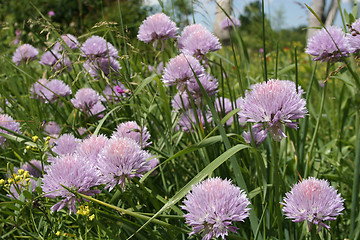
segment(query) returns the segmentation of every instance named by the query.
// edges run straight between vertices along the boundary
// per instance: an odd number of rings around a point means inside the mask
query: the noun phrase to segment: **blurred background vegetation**
[[[19,40],[25,43],[37,42],[37,38],[32,35],[35,33],[41,32],[43,25],[37,21],[42,20],[41,13],[50,20],[60,33],[69,33],[76,36],[80,36],[89,32],[95,24],[105,21],[119,23],[119,10],[121,10],[123,22],[126,27],[126,36],[130,38],[136,38],[138,28],[143,20],[149,15],[154,13],[163,11],[173,18],[181,28],[194,22],[194,16],[195,6],[198,7],[197,11],[201,11],[201,6],[208,3],[196,0],[185,0],[159,1],[159,5],[151,6],[145,4],[144,0],[55,0],[51,1],[45,0],[20,0],[16,1],[0,1],[0,15],[1,37],[0,42],[4,45],[1,47],[6,47],[15,39],[15,31],[18,29],[22,31]],[[261,1],[256,1],[248,4],[243,10],[241,15],[235,16],[241,20],[240,34],[246,43],[250,44],[247,49],[259,49],[262,45],[262,24]],[[306,38],[306,27],[302,26],[290,29],[285,29],[275,25],[272,29],[269,18],[265,15],[266,33],[266,39],[270,46],[276,47],[275,42],[282,46],[292,47],[293,42],[302,43],[297,45],[305,46]],[[276,22],[282,22],[282,15],[280,11],[276,17]],[[53,16],[49,15],[51,10],[54,14]]]

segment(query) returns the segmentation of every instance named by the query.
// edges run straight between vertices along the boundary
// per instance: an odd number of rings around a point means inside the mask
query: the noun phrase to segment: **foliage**
[[[41,181],[37,179],[35,191],[31,187],[21,192],[18,200],[9,196],[4,183],[0,191],[0,237],[6,239],[24,238],[41,239],[130,239],[202,239],[199,233],[188,238],[191,228],[185,224],[184,213],[181,207],[184,196],[191,190],[191,186],[210,176],[231,179],[233,183],[245,190],[251,203],[250,217],[243,222],[233,223],[239,228],[237,233],[229,233],[228,239],[357,239],[360,233],[358,201],[353,201],[353,196],[358,196],[358,189],[353,189],[354,180],[359,178],[355,170],[360,158],[359,130],[360,104],[357,67],[359,59],[353,56],[345,62],[329,64],[313,62],[309,56],[303,52],[304,40],[291,42],[302,35],[301,29],[273,32],[267,20],[263,26],[261,16],[261,5],[257,2],[251,3],[241,18],[242,28],[233,32],[230,45],[215,53],[209,53],[206,71],[219,80],[219,93],[214,99],[205,94],[204,101],[212,113],[212,121],[201,125],[199,121],[194,122],[194,131],[187,132],[179,129],[179,114],[172,109],[171,101],[177,91],[176,86],[165,86],[161,80],[162,76],[153,69],[179,54],[175,40],[166,40],[163,51],[138,41],[135,37],[137,27],[146,14],[140,6],[130,6],[130,1],[110,2],[81,1],[82,14],[78,5],[60,10],[72,17],[67,19],[47,18],[48,3],[34,2],[39,12],[46,16],[37,18],[23,30],[21,41],[30,43],[39,48],[42,53],[64,33],[76,33],[82,43],[91,35],[103,36],[119,50],[120,73],[110,77],[103,75],[95,79],[83,70],[84,60],[78,50],[67,52],[72,64],[72,71],[56,71],[35,61],[17,66],[10,61],[18,45],[12,45],[14,26],[0,30],[10,36],[1,36],[0,79],[0,106],[3,112],[10,115],[20,123],[22,134],[9,133],[0,135],[7,138],[8,145],[0,149],[0,178],[8,181],[15,168],[36,158],[47,166],[51,156],[55,155],[44,131],[44,124],[55,120],[61,127],[61,134],[70,133],[79,138],[100,134],[111,136],[119,123],[132,120],[149,129],[152,143],[147,149],[160,160],[160,164],[154,171],[140,178],[135,177],[128,181],[124,191],[118,186],[111,191],[104,190],[104,184],[95,187],[102,192],[94,196],[77,195],[82,201],[77,204],[78,214],[70,215],[67,208],[53,213],[49,210],[59,199],[46,198],[41,188]],[[236,105],[226,117],[215,112],[214,103],[217,98],[227,97],[234,103],[253,84],[265,81],[264,75],[271,79],[280,79],[293,81],[304,89],[309,114],[299,121],[299,129],[286,129],[286,138],[276,143],[268,136],[264,143],[258,146],[246,143],[242,135],[251,125],[243,126],[237,116]],[[344,199],[345,210],[336,220],[327,222],[331,227],[329,231],[323,228],[318,235],[309,231],[306,223],[295,223],[285,218],[281,211],[281,203],[285,195],[295,183],[309,176],[328,180]],[[90,87],[101,94],[108,84],[113,85],[123,84],[129,91],[128,96],[119,102],[107,101],[103,119],[87,115],[73,107],[70,100],[81,87]],[[71,87],[73,96],[63,97],[54,103],[42,102],[31,95],[30,88],[39,78],[60,79]],[[37,12],[33,6],[25,5],[19,16],[11,13],[4,21],[19,23],[28,17],[27,11]],[[12,7],[19,9],[21,2],[12,2],[0,5],[2,13]],[[264,40],[269,49],[264,53],[259,52]],[[98,12],[100,6],[102,16],[89,17],[93,11]],[[54,1],[52,6],[56,14],[60,1]],[[223,124],[231,118],[235,121],[231,126]],[[130,19],[132,11],[137,12],[136,19]],[[266,27],[266,40],[260,30]],[[351,236],[349,230],[351,225],[355,229]],[[75,20],[75,29],[68,27]],[[82,23],[75,19],[83,15]]]

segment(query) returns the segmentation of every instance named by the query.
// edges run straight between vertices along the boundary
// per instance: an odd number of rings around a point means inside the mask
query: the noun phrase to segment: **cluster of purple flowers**
[[[240,24],[240,20],[233,16],[230,16],[230,18],[227,17],[223,19],[223,20],[220,24],[221,28],[225,30],[226,29],[230,29],[230,30],[234,28],[235,27],[240,27],[241,23]]]
[[[106,41],[103,37],[97,36],[93,36],[89,38],[82,44],[81,49],[83,56],[87,58],[84,64],[84,69],[89,72],[92,77],[97,78],[103,75],[105,76],[109,76],[118,74],[121,68],[120,64],[117,59],[118,57],[118,50],[110,43]]]
[[[164,47],[164,40],[171,38],[176,38],[178,30],[175,23],[166,15],[163,13],[159,13],[150,16],[145,19],[141,25],[138,33],[137,38],[141,41],[148,43],[154,41],[153,46],[155,50],[156,48],[158,40],[162,42],[162,50]]]
[[[31,45],[29,44],[23,44],[17,48],[12,58],[12,61],[17,65],[18,65],[22,62],[27,63],[36,59],[39,53],[39,51]]]
[[[201,233],[204,240],[221,237],[224,239],[228,235],[228,231],[236,232],[237,228],[233,224],[233,222],[242,221],[249,216],[249,208],[250,202],[247,198],[246,193],[238,187],[234,185],[228,180],[223,180],[218,177],[207,179],[192,187],[192,190],[186,196],[182,208],[188,212],[184,215],[186,221],[193,229],[190,235]],[[318,226],[317,233],[323,228],[331,228],[324,222],[328,220],[335,220],[337,215],[339,215],[344,208],[343,204],[344,200],[337,192],[334,188],[330,186],[328,181],[311,177],[296,184],[292,187],[291,191],[287,193],[283,200],[284,207],[282,209],[286,217],[290,219],[294,222],[308,222],[309,230],[311,230],[313,224]]]
[[[33,84],[30,90],[30,93],[36,98],[41,100],[45,102],[54,102],[60,98],[58,97],[65,97],[70,95],[71,93],[71,88],[66,84],[62,81],[57,79],[53,79],[49,81],[45,79],[40,79],[35,83]]]
[[[0,114],[0,126],[11,131],[15,132],[20,133],[20,124],[16,121],[10,116],[6,114]],[[0,147],[4,147],[6,140],[6,138],[2,136],[0,136]],[[9,132],[1,128],[0,127],[0,132],[3,133],[9,133]]]
[[[182,208],[188,212],[184,216],[187,222],[194,230],[189,234],[191,235],[202,232],[203,240],[209,240],[214,237],[217,238],[221,236],[224,240],[228,233],[228,231],[235,232],[238,228],[232,224],[233,222],[242,221],[249,216],[249,210],[248,206],[250,202],[243,190],[232,184],[230,180],[223,180],[217,177],[218,178],[210,178],[192,187],[192,191],[186,195]]]
[[[345,34],[341,28],[336,26],[332,26],[322,29],[318,31],[309,39],[305,52],[315,57],[312,60],[317,61],[337,62],[340,61],[345,57],[348,57],[350,53],[358,53],[360,49],[360,19],[357,19],[352,25],[348,25],[350,29],[350,33]]]
[[[306,106],[306,101],[300,96],[304,93],[300,86],[296,87],[295,83],[287,80],[270,79],[266,82],[256,84],[251,86],[251,92],[247,91],[244,98],[240,98],[237,102],[237,106],[241,108],[239,114],[239,118],[245,122],[256,123],[252,127],[251,131],[244,134],[244,138],[250,144],[252,138],[256,144],[262,143],[266,137],[267,132],[276,141],[280,141],[287,136],[284,132],[284,126],[296,129],[299,122],[293,122],[293,121],[304,117],[307,112]]]
[[[313,176],[294,185],[290,192],[286,193],[286,196],[283,200],[283,211],[287,218],[292,219],[293,222],[300,222],[307,221],[308,223],[309,230],[311,230],[313,224],[318,225],[317,233],[324,227],[328,229],[331,228],[323,222],[325,221],[330,220],[335,220],[337,215],[339,215],[344,208],[343,204],[344,200],[331,185],[330,186],[328,181],[314,178]]]
[[[57,156],[50,159],[51,165],[47,166],[45,170],[46,174],[42,178],[42,188],[46,197],[53,198],[60,197],[64,198],[51,208],[52,211],[58,211],[66,206],[69,208],[70,213],[76,213],[76,202],[82,201],[74,192],[92,196],[101,191],[93,188],[104,183],[106,189],[112,190],[116,185],[120,186],[122,190],[125,190],[126,182],[135,177],[140,177],[145,173],[156,167],[159,161],[148,152],[149,151],[142,149],[150,144],[150,135],[146,128],[142,128],[134,122],[125,122],[118,125],[117,129],[110,139],[103,135],[93,136],[89,138],[82,140],[76,138],[70,134],[61,135],[56,141],[52,150]]]

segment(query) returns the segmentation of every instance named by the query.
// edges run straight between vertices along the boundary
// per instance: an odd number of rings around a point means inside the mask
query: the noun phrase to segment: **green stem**
[[[308,154],[309,158],[307,162],[306,160],[306,164],[304,176],[305,179],[308,175],[309,168],[311,167],[312,152],[315,144],[315,140],[316,140],[321,120],[324,107],[326,93],[327,91],[327,83],[325,80],[324,84],[320,106],[319,114],[318,117],[314,131],[314,132],[311,143],[309,149]],[[330,64],[328,62],[326,72],[326,77],[328,76],[329,68],[330,68]]]
[[[273,181],[273,185],[275,192],[275,198],[274,196],[275,201],[274,205],[275,209],[275,214],[278,227],[278,232],[279,238],[280,240],[284,239],[284,234],[283,230],[282,221],[283,218],[281,213],[280,202],[280,195],[281,181],[279,171],[279,156],[278,151],[279,145],[276,141],[272,141],[272,152],[271,150],[272,155],[272,159],[273,167],[272,171],[273,175],[272,177]]]
[[[359,182],[359,178],[360,158],[360,128],[358,128],[357,140],[356,147],[355,164],[354,173],[354,178],[352,192],[352,202],[351,206],[350,225],[350,236],[352,236],[354,232],[355,228],[356,213],[358,202]],[[357,112],[357,119],[359,119],[359,109]]]

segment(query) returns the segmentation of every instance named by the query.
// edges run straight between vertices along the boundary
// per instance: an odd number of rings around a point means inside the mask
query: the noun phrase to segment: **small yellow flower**
[[[5,180],[4,179],[0,179],[0,186],[6,185],[5,184]]]
[[[19,175],[22,175],[25,171],[23,169],[19,169],[18,172]]]
[[[47,136],[45,140],[48,141],[50,141],[51,137],[50,139],[50,136]]]
[[[27,145],[26,148],[26,150],[30,150],[31,148],[31,146]]]
[[[15,181],[11,178],[8,178],[8,183],[11,184]]]
[[[93,213],[90,217],[89,215],[89,220],[92,221],[95,217],[95,215]]]
[[[29,171],[25,171],[23,175],[24,178],[29,178],[30,174],[29,176]]]
[[[36,142],[39,140],[39,137],[37,136],[33,136],[32,139],[35,143]]]
[[[17,182],[21,180],[21,177],[17,175],[15,178],[16,183]]]
[[[61,232],[59,231],[58,230],[55,234],[58,236],[60,236]]]

